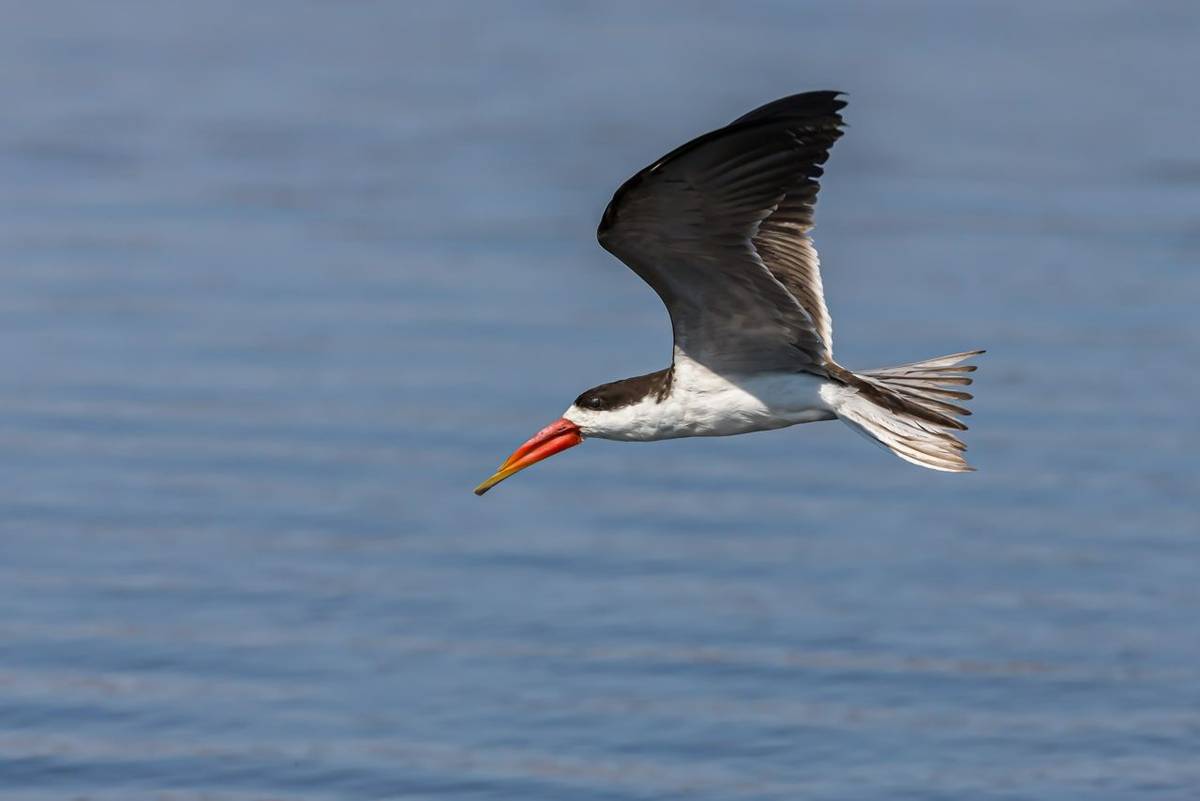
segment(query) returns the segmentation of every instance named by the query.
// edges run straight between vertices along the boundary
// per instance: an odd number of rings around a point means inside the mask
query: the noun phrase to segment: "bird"
[[[852,371],[833,360],[831,319],[824,297],[818,255],[810,235],[823,166],[844,129],[845,92],[809,91],[774,100],[667,153],[620,185],[603,213],[597,232],[599,243],[647,283],[665,304],[673,334],[672,362],[666,369],[597,386],[582,392],[563,414],[524,443],[474,492],[479,496],[510,476],[590,438],[640,442],[686,437],[727,436],[837,419],[905,461],[933,470],[959,473],[972,471],[957,433],[968,428],[959,418],[971,414],[961,403],[973,397],[961,387],[972,384],[970,359],[986,351],[965,351],[888,368]]]

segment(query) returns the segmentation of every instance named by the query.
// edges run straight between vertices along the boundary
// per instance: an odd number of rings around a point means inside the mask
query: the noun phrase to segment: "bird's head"
[[[646,390],[646,376],[593,387],[582,393],[564,413],[562,417],[545,427],[518,448],[500,467],[496,472],[474,490],[475,494],[481,495],[500,482],[520,471],[555,454],[579,444],[587,437],[621,438],[637,415],[636,408]]]

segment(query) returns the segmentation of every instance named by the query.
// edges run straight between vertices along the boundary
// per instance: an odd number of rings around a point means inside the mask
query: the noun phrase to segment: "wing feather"
[[[689,142],[633,176],[616,192],[603,217],[598,234],[601,244],[642,277],[661,297],[671,317],[676,346],[692,358],[717,370],[816,369],[831,361],[831,323],[824,299],[817,254],[809,237],[822,168],[831,147],[841,134],[843,102],[837,92],[811,92],[773,101],[724,127]]]

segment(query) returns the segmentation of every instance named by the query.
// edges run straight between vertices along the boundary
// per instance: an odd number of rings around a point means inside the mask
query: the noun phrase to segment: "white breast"
[[[832,410],[820,396],[820,388],[828,381],[807,373],[775,373],[722,376],[693,361],[680,351],[676,351],[671,392],[660,401],[651,396],[631,405],[609,411],[597,411],[571,406],[563,416],[579,425],[584,436],[627,441],[643,441],[696,436],[723,436],[786,427],[794,424],[835,418]]]

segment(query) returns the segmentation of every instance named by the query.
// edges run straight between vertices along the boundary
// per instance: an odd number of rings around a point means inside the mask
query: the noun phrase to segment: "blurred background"
[[[1200,557],[1197,396],[1200,229],[1200,8],[1194,2],[878,3],[88,2],[5,3],[0,36],[0,450],[0,799],[172,799],[756,799],[1194,799],[1200,796]],[[968,440],[978,473],[960,477],[914,469],[833,423],[743,437],[636,445],[592,441],[476,499],[470,488],[588,386],[667,365],[670,331],[658,299],[593,240],[610,193],[630,174],[682,142],[783,94],[827,87],[849,92],[848,131],[829,161],[816,230],[841,363],[863,369],[984,346]]]

